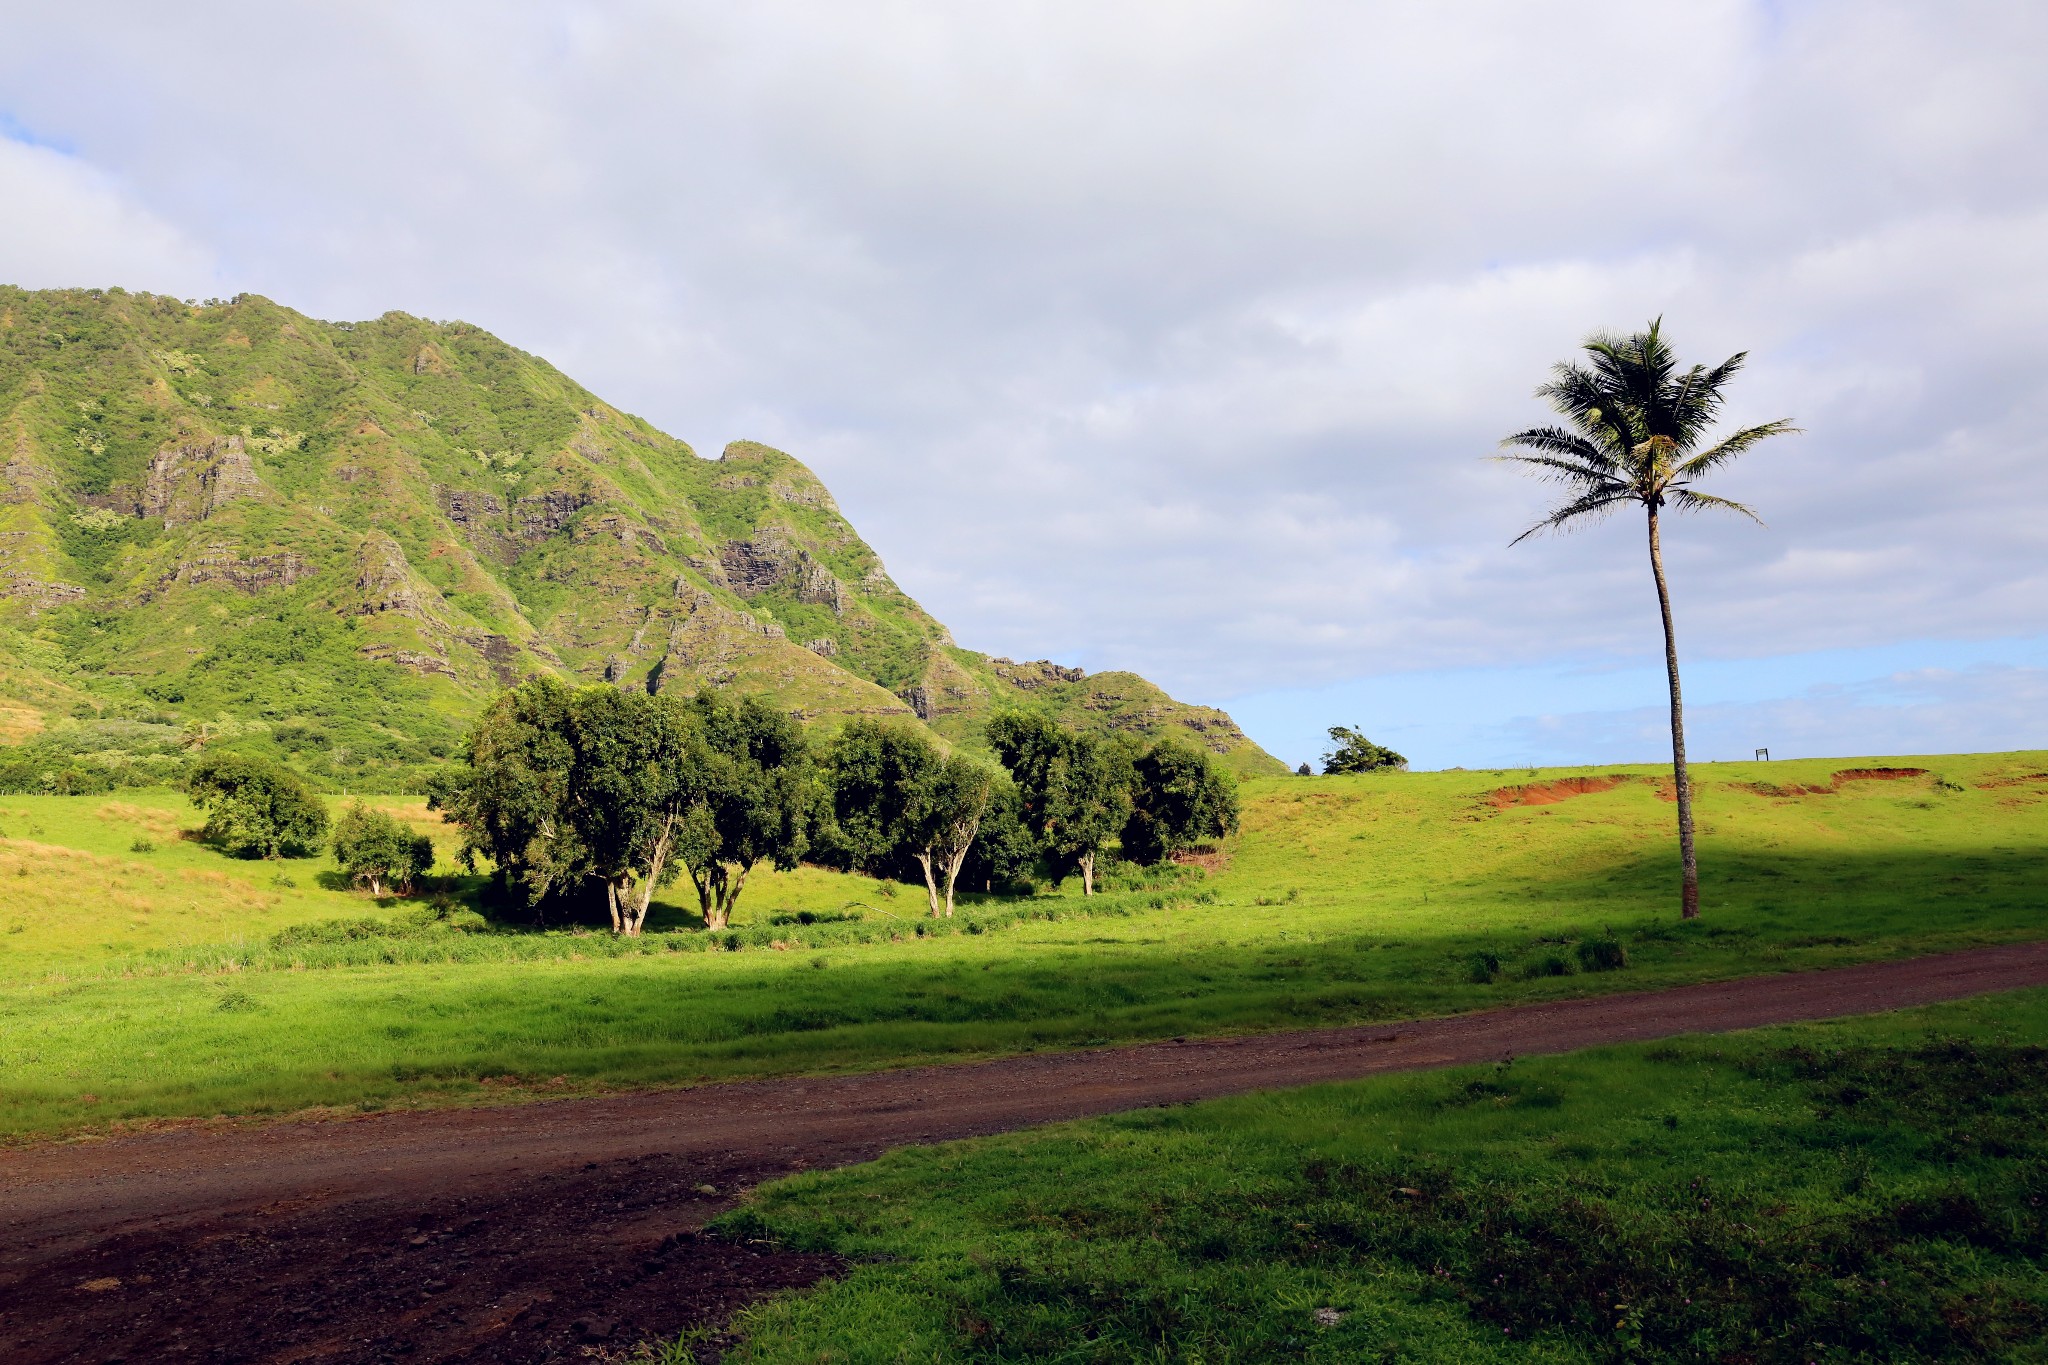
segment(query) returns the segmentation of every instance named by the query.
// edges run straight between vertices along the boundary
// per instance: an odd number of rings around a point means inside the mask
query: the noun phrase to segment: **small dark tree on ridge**
[[[1397,752],[1373,742],[1362,733],[1350,727],[1334,726],[1327,731],[1335,747],[1324,755],[1324,775],[1336,775],[1406,769],[1408,760]]]

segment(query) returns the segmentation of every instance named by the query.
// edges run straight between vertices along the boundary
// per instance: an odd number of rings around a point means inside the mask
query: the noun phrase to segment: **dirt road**
[[[1938,956],[1498,1010],[1446,1019],[1043,1055],[850,1076],[753,1082],[492,1109],[450,1110],[212,1130],[188,1129],[0,1153],[0,1358],[16,1365],[79,1361],[538,1361],[570,1358],[723,1318],[751,1298],[831,1272],[829,1260],[703,1241],[694,1231],[740,1189],[784,1172],[864,1160],[892,1146],[978,1135],[1065,1119],[1266,1089],[1669,1036],[1870,1012],[2048,983],[2048,943],[2022,943]]]

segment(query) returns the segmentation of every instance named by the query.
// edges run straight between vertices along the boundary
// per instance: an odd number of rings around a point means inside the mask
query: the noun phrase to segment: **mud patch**
[[[1488,801],[1496,810],[1519,806],[1538,806],[1554,804],[1576,797],[1611,790],[1633,779],[1624,775],[1574,777],[1500,788],[1489,794]]]
[[[1928,770],[1920,768],[1892,768],[1886,767],[1839,770],[1833,774],[1831,780],[1837,787],[1844,782],[1867,780],[1902,780],[1926,775]]]
[[[0,1292],[0,1355],[13,1365],[108,1361],[301,1362],[341,1365],[394,1361],[517,1363],[627,1356],[641,1343],[664,1342],[692,1329],[717,1333],[735,1312],[767,1294],[811,1285],[841,1269],[838,1259],[705,1236],[701,1223],[733,1202],[700,1194],[708,1174],[726,1192],[787,1170],[745,1162],[713,1164],[658,1155],[532,1178],[479,1197],[357,1202],[297,1201],[177,1230],[120,1235],[43,1264]]]

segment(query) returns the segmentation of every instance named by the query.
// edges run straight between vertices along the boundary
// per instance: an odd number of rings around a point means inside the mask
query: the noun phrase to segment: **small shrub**
[[[1573,975],[1573,967],[1570,961],[1559,953],[1548,953],[1530,962],[1525,968],[1523,974],[1528,979],[1535,979]]]
[[[417,835],[388,813],[370,808],[359,801],[351,805],[336,824],[333,852],[342,870],[354,884],[378,897],[393,892],[409,896],[419,878],[432,868],[435,854],[430,837]]]
[[[1625,947],[1619,940],[1612,937],[1600,937],[1581,941],[1576,947],[1575,952],[1581,969],[1590,973],[1613,971],[1628,967],[1628,957]]]
[[[131,844],[129,852],[140,854],[146,854],[155,852],[156,846],[151,839],[144,837],[135,839]]]
[[[1467,960],[1467,980],[1472,984],[1490,984],[1501,978],[1502,964],[1499,954],[1483,950],[1472,953]]]

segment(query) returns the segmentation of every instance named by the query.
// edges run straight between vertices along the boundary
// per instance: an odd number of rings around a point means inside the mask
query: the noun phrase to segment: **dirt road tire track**
[[[444,1110],[224,1129],[190,1129],[0,1152],[0,1357],[14,1365],[156,1359],[234,1362],[543,1361],[721,1320],[750,1299],[830,1273],[830,1260],[702,1242],[694,1231],[741,1188],[792,1170],[850,1164],[899,1145],[967,1137],[1103,1113],[1318,1082],[1891,1009],[2048,983],[2048,941],[1919,958],[1525,1006],[1443,1019],[1051,1054],[828,1078],[796,1078],[490,1109]]]

